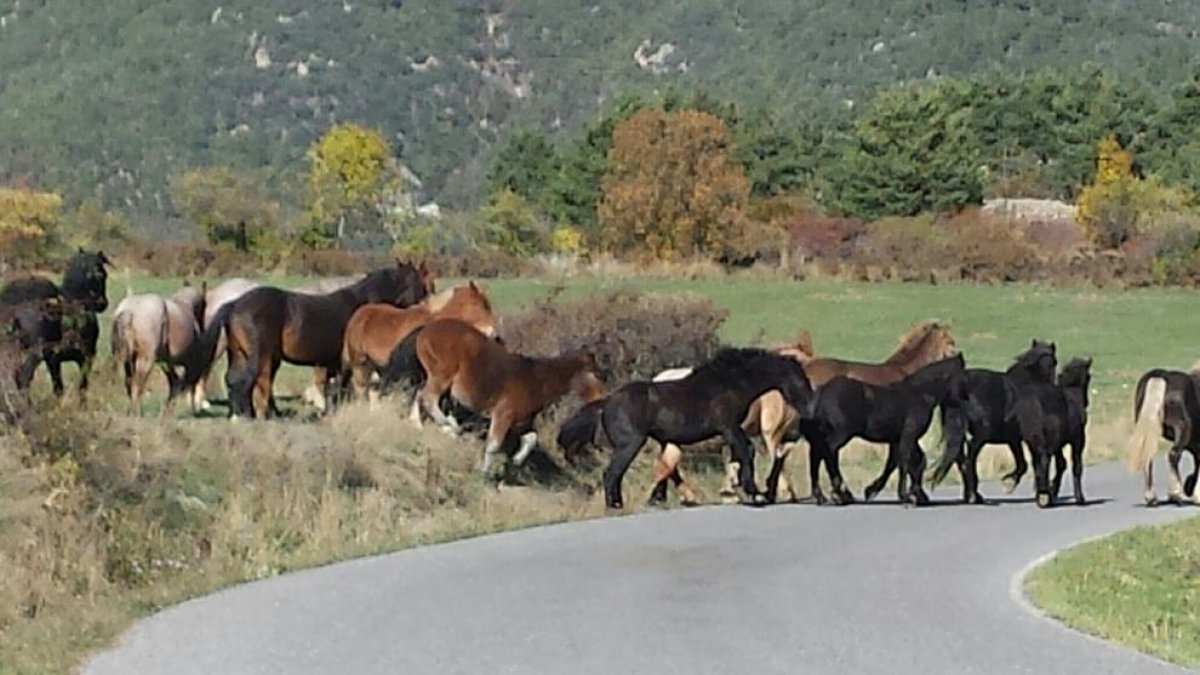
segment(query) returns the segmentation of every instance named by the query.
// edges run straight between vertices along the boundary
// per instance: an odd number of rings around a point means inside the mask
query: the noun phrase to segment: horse
[[[1075,504],[1081,506],[1086,504],[1082,486],[1083,461],[1082,454],[1086,445],[1087,411],[1089,404],[1092,358],[1072,358],[1059,374],[1057,384],[1064,394],[1067,405],[1067,414],[1065,442],[1071,446],[1071,463]],[[1059,491],[1064,470],[1061,446],[1056,455],[1057,472],[1053,485],[1053,494],[1056,499]]]
[[[52,340],[59,339],[57,331],[61,328],[62,303],[54,298],[43,300],[31,300],[9,305],[0,305],[0,418],[11,422],[27,400],[22,394],[28,391],[19,384],[30,380],[46,346],[47,335]]]
[[[951,467],[957,464],[963,479],[963,498],[966,503],[981,504],[985,501],[978,491],[977,458],[984,445],[995,443],[1009,445],[1015,465],[1013,470],[1002,478],[1007,493],[1013,492],[1028,469],[1021,444],[1026,441],[1014,411],[1027,386],[1032,383],[1053,385],[1057,363],[1055,343],[1033,339],[1027,350],[1017,356],[1013,364],[1003,373],[986,369],[968,369],[955,385],[951,397],[941,409],[944,444],[943,454],[930,479],[930,483],[935,486],[941,482]],[[965,457],[962,450],[969,434],[969,443]]]
[[[356,310],[346,326],[342,355],[343,380],[349,378],[355,397],[361,397],[367,393],[371,375],[380,373],[387,366],[393,351],[410,333],[436,319],[451,318],[463,321],[490,338],[496,337],[496,324],[490,302],[485,293],[473,280],[469,283],[431,296],[410,308],[399,308],[386,304],[367,304]],[[377,390],[371,389],[371,402],[375,402]]]
[[[141,400],[149,377],[156,363],[160,364],[168,382],[168,397],[161,411],[165,414],[169,410],[179,387],[176,366],[186,366],[189,358],[195,358],[194,346],[200,333],[205,311],[206,289],[185,285],[168,298],[152,294],[129,295],[119,303],[114,313],[111,344],[114,360],[123,366],[126,392],[130,398],[131,410],[139,415],[143,413]],[[193,390],[203,394],[202,379]],[[193,409],[197,397],[192,397]]]
[[[597,428],[602,427],[614,453],[604,475],[604,489],[607,508],[623,509],[621,483],[624,475],[647,439],[652,438],[662,444],[690,444],[721,436],[730,447],[733,461],[738,462],[740,486],[752,500],[757,496],[751,444],[742,424],[752,403],[768,391],[779,390],[790,406],[805,409],[813,393],[803,366],[793,358],[761,349],[745,348],[725,348],[682,380],[661,382],[638,381],[627,384],[605,398],[585,405],[561,426],[556,442],[568,456],[573,456],[594,439]],[[657,488],[651,495],[652,502],[666,495]]]
[[[107,269],[112,264],[102,251],[92,252],[79,249],[67,263],[61,287],[42,277],[28,277],[12,281],[0,290],[0,306],[11,306],[29,301],[56,301],[61,303],[61,312],[55,310],[56,317],[46,316],[46,320],[24,325],[41,334],[25,336],[26,342],[39,342],[43,347],[31,366],[22,368],[18,384],[21,389],[28,388],[38,362],[45,361],[55,394],[60,397],[65,393],[60,368],[65,361],[79,364],[80,376],[78,390],[81,398],[86,392],[100,331],[97,314],[107,310]]]
[[[439,403],[445,394],[471,412],[491,417],[480,467],[485,476],[489,476],[494,457],[514,434],[521,435],[520,446],[512,458],[515,465],[522,465],[536,444],[537,436],[531,425],[537,414],[570,392],[588,404],[603,397],[606,389],[594,356],[585,351],[549,358],[533,358],[510,352],[504,346],[463,321],[455,319],[437,319],[414,331],[398,346],[390,359],[385,381],[394,381],[423,374],[425,381],[413,402],[410,419],[420,426],[422,409],[439,424],[457,433],[459,424],[442,412]]]
[[[762,432],[768,456],[774,457],[782,443],[786,425],[775,422],[776,416],[792,409],[785,404],[778,392],[772,391],[765,394],[753,403],[742,426],[752,436],[767,428],[771,432]],[[686,481],[680,468],[683,450],[673,442],[663,445],[654,470],[654,487],[651,493],[655,502],[665,501],[668,481],[672,482],[679,492],[683,505],[694,505],[698,503],[695,494]],[[792,344],[781,346],[773,350],[778,354],[793,358],[803,365],[815,357],[810,331],[802,330]],[[723,501],[735,500],[739,468],[735,462],[727,465],[726,481],[721,491]],[[652,382],[664,382],[682,379],[693,372],[694,368],[673,368],[661,372],[652,378]],[[796,497],[786,476],[781,476],[780,489],[790,494],[794,501]]]
[[[1160,369],[1153,369],[1142,375],[1137,384],[1134,403],[1135,428],[1131,440],[1128,461],[1129,470],[1142,473],[1144,488],[1144,498],[1147,505],[1157,504],[1157,497],[1153,486],[1152,463],[1160,437],[1173,443],[1168,453],[1169,475],[1169,501],[1176,505],[1184,503],[1185,497],[1196,499],[1197,478],[1200,473],[1200,362],[1189,372]],[[1184,452],[1191,452],[1193,459],[1193,473],[1181,484],[1179,470],[1179,460]]]
[[[239,298],[248,292],[262,286],[257,282],[242,278],[230,278],[215,286],[208,287],[205,296],[205,308],[200,327],[202,331],[212,324],[218,312],[227,304]],[[207,391],[210,387],[211,369],[205,373],[194,389],[194,395],[192,403],[193,409],[208,409]],[[215,354],[223,354],[226,349],[224,334],[219,337],[215,350]]]
[[[224,306],[197,341],[198,356],[188,367],[180,384],[185,390],[195,386],[211,366],[219,338],[224,332],[229,366],[226,377],[232,416],[268,417],[272,412],[270,404],[275,375],[282,361],[318,368],[322,389],[328,382],[328,372],[339,372],[344,328],[354,310],[370,302],[387,302],[401,307],[416,304],[428,295],[426,281],[413,264],[397,262],[395,266],[378,269],[351,286],[327,295],[310,296],[272,287],[258,287]]]
[[[949,394],[952,381],[966,369],[963,354],[958,354],[926,366],[899,382],[889,385],[878,385],[839,375],[818,389],[810,407],[804,412],[801,427],[810,447],[809,475],[813,498],[819,504],[827,503],[819,482],[819,467],[823,461],[830,480],[833,503],[843,504],[855,501],[841,477],[838,454],[841,448],[854,437],[889,445],[888,462],[883,474],[888,476],[898,463],[903,472],[900,490],[900,501],[918,505],[927,504],[929,500],[920,483],[925,461],[919,441],[931,424],[934,410]],[[768,482],[768,500],[775,494],[783,457],[775,459]],[[883,486],[882,478],[867,488],[866,497],[869,501]]]

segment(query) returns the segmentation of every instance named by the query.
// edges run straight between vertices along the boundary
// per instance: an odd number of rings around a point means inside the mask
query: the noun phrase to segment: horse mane
[[[720,349],[713,358],[693,371],[693,376],[714,376],[720,379],[751,377],[772,376],[777,372],[781,362],[792,362],[788,358],[767,350],[756,348],[736,348],[728,347]]]
[[[452,298],[455,288],[451,288],[439,292],[429,296],[423,301],[430,312],[439,312],[447,305]]]
[[[884,365],[893,365],[910,360],[923,348],[927,340],[939,330],[945,328],[945,325],[937,321],[928,321],[911,327],[900,339],[899,344],[893,353],[884,361]]]

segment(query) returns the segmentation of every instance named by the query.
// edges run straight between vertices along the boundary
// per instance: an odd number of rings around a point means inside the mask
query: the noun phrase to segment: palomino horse
[[[201,332],[206,294],[203,287],[198,289],[186,284],[168,299],[152,294],[131,295],[121,301],[113,314],[112,351],[115,360],[123,366],[126,391],[130,398],[131,407],[139,416],[143,412],[142,399],[148,379],[156,363],[160,364],[168,382],[168,395],[162,410],[164,414],[168,411],[179,388],[176,367],[187,364],[187,359],[195,357],[193,346]]]
[[[681,470],[682,450],[677,444],[667,443],[663,447],[654,469],[654,487],[652,491],[652,501],[658,502],[665,501],[668,480],[676,486],[683,504],[692,505],[699,503],[695,494],[686,481]],[[764,411],[777,409],[761,407],[764,401],[777,399],[780,403],[778,410],[790,410],[783,402],[778,392],[769,392],[752,404],[742,428],[752,435],[767,427],[762,422]],[[796,342],[775,349],[776,353],[793,358],[803,365],[814,357],[811,334],[805,329],[797,337]],[[771,428],[774,433],[762,433],[768,456],[774,457],[783,441],[784,425],[777,424]],[[727,501],[736,499],[738,467],[736,463],[729,463],[727,470],[727,482],[721,493],[722,498]],[[653,378],[652,382],[662,382],[680,380],[692,373],[693,368],[675,368],[663,371]],[[795,494],[786,476],[781,476],[780,487],[795,499]]]
[[[481,471],[488,476],[495,456],[515,433],[521,436],[520,446],[512,458],[517,466],[524,462],[536,444],[537,436],[532,426],[537,414],[570,392],[588,404],[604,396],[605,386],[591,353],[581,352],[550,358],[532,358],[510,352],[500,344],[464,322],[453,319],[438,319],[411,333],[397,349],[390,361],[385,380],[412,379],[423,372],[426,381],[413,401],[411,419],[420,425],[422,408],[441,425],[457,432],[457,423],[441,411],[440,400],[447,392],[458,403],[472,412],[491,417],[481,463]]]
[[[81,249],[68,261],[61,287],[44,278],[30,277],[12,281],[0,291],[0,306],[9,306],[28,301],[58,300],[62,305],[60,313],[56,310],[58,318],[39,322],[37,329],[41,336],[26,336],[44,345],[40,358],[33,361],[31,367],[23,368],[17,385],[23,389],[29,385],[38,361],[44,360],[49,371],[55,394],[60,396],[65,392],[61,374],[61,364],[68,361],[78,363],[80,372],[79,392],[81,397],[86,391],[100,331],[97,315],[108,308],[106,266],[111,264],[103,252],[88,252]]]
[[[199,355],[188,368],[182,383],[185,388],[192,388],[212,365],[219,336],[225,332],[229,365],[226,380],[232,416],[250,415],[264,417],[271,414],[272,387],[276,372],[283,361],[323,370],[320,380],[324,386],[328,381],[327,373],[339,371],[344,329],[354,310],[370,302],[386,302],[406,307],[423,300],[428,294],[425,280],[414,265],[398,263],[371,273],[354,285],[327,295],[311,296],[268,286],[255,289],[223,307],[198,341]]]
[[[767,391],[779,390],[789,405],[804,408],[808,405],[812,391],[802,365],[794,359],[761,349],[723,349],[711,360],[681,380],[662,382],[631,382],[606,398],[586,405],[563,424],[558,435],[558,444],[572,457],[594,439],[597,428],[602,426],[614,452],[604,475],[606,506],[616,509],[622,508],[621,482],[626,471],[648,438],[663,444],[690,444],[721,436],[730,447],[733,460],[738,463],[741,488],[752,498],[758,493],[754,480],[753,451],[742,425],[750,405]],[[656,499],[661,496],[657,488],[650,498]]]
[[[1171,503],[1180,504],[1187,498],[1195,499],[1198,475],[1200,475],[1200,362],[1190,372],[1156,369],[1147,372],[1138,380],[1135,398],[1135,429],[1132,437],[1128,463],[1130,470],[1141,473],[1145,490],[1144,499],[1149,506],[1158,502],[1153,485],[1152,462],[1157,451],[1159,438],[1172,442],[1168,455],[1169,475],[1169,489],[1168,498]],[[1184,451],[1192,453],[1194,470],[1184,483],[1180,481],[1179,461]]]
[[[354,395],[360,398],[367,393],[371,376],[380,373],[387,365],[393,351],[410,333],[436,319],[449,318],[463,321],[490,338],[496,336],[496,327],[491,305],[483,290],[473,282],[432,295],[416,305],[408,308],[399,308],[386,304],[367,304],[355,311],[346,327],[342,358],[343,368],[348,370]],[[371,401],[375,402],[378,390],[370,389]]]
[[[854,498],[844,484],[839,468],[838,451],[851,439],[857,437],[873,442],[889,444],[888,464],[884,471],[886,477],[899,464],[907,481],[901,480],[901,501],[919,505],[927,503],[929,499],[920,485],[926,459],[918,442],[931,424],[934,410],[949,395],[952,382],[966,367],[961,354],[928,365],[895,384],[881,386],[839,375],[818,389],[813,404],[806,412],[801,424],[810,447],[809,471],[812,495],[819,505],[825,502],[819,483],[820,463],[825,462],[835,503],[850,503]],[[768,499],[775,493],[783,459],[777,457],[768,480]],[[883,486],[880,482],[871,489]]]
[[[978,493],[977,458],[985,444],[1008,444],[1015,463],[1015,469],[1003,478],[1006,491],[1012,492],[1027,469],[1022,444],[1026,441],[1016,411],[1029,386],[1034,384],[1049,386],[1053,384],[1057,366],[1056,347],[1054,343],[1034,339],[1027,350],[1017,356],[1013,364],[1004,372],[976,368],[966,370],[954,388],[953,395],[941,409],[943,435],[945,442],[943,454],[931,477],[932,486],[940,483],[951,467],[957,464],[963,479],[964,501],[968,503],[983,503],[985,499]],[[969,443],[964,456],[963,444]]]

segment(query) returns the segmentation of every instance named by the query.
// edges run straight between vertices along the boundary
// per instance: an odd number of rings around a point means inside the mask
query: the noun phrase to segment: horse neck
[[[885,360],[882,365],[896,367],[910,374],[936,361],[928,346],[931,334],[927,334],[917,341],[907,341]]]

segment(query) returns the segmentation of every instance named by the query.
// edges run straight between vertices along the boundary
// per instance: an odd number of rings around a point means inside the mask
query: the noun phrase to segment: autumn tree
[[[389,142],[379,131],[352,122],[331,127],[308,151],[309,166],[308,183],[310,194],[309,213],[313,226],[314,243],[341,244],[350,230],[369,231],[382,229],[382,210],[386,201],[400,189],[402,182]]]
[[[1115,249],[1141,232],[1147,221],[1161,214],[1182,209],[1185,200],[1180,192],[1163,186],[1155,176],[1140,179],[1133,171],[1134,161],[1132,153],[1122,147],[1115,135],[1109,135],[1099,142],[1096,149],[1096,171],[1094,181],[1081,190],[1077,202],[1077,219],[1084,226],[1093,242],[1102,248]]]
[[[24,187],[9,188],[0,186],[0,262],[21,259],[33,259],[44,255],[58,225],[61,215],[62,199],[57,194],[40,192]]]
[[[280,205],[268,197],[263,188],[265,177],[256,172],[241,171],[225,167],[214,167],[189,171],[173,180],[171,194],[176,207],[200,229],[211,243],[229,245],[241,251],[248,251],[258,243],[264,235],[271,233],[278,227]]]
[[[730,257],[741,247],[745,220],[743,213],[751,188],[741,166],[732,156],[723,120],[709,113],[690,110],[668,112],[658,109],[643,109],[615,127],[608,157],[610,168],[603,181],[603,195],[598,208],[606,245],[611,250],[659,259],[688,256]]]

